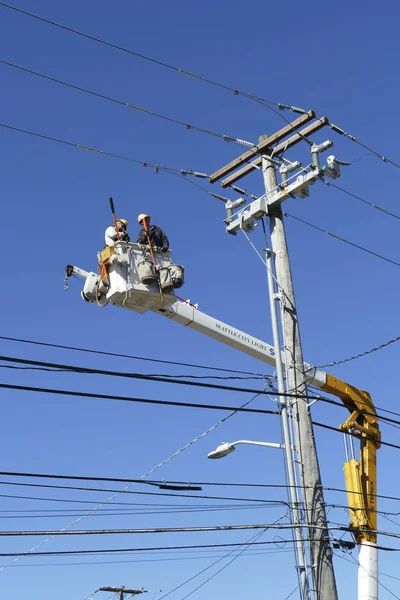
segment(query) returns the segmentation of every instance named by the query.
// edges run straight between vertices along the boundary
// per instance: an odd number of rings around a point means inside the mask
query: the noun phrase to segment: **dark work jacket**
[[[169,241],[165,233],[161,228],[154,225],[150,225],[148,232],[152,246],[156,246],[160,248],[165,252],[169,249]],[[142,244],[148,244],[147,235],[144,229],[141,229],[138,233],[137,239],[137,243]]]

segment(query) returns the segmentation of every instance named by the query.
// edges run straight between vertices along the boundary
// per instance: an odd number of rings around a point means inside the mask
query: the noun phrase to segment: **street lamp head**
[[[235,450],[235,446],[230,443],[224,442],[216,448],[217,449],[213,451],[208,454],[208,458],[213,459],[223,458],[224,457],[231,453]]]

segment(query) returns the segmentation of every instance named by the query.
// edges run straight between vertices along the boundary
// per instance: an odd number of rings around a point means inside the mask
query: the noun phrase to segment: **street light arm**
[[[262,442],[247,440],[237,440],[239,441],[231,442],[230,444],[231,446],[235,446],[239,444],[244,444],[260,446],[275,448],[284,448],[283,444],[276,443]]]

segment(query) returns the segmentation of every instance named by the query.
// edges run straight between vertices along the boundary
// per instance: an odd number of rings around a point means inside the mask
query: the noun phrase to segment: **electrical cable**
[[[187,130],[193,130],[219,138],[225,141],[232,142],[254,148],[255,144],[230,136],[222,134],[206,129],[152,111],[115,98],[62,80],[33,70],[2,59],[0,59],[0,63],[5,65],[36,76],[62,85],[111,102],[167,121],[176,124],[183,126]]]
[[[335,361],[316,367],[317,368],[321,369],[346,363],[363,357],[373,353],[389,346],[394,343],[400,341],[400,336],[391,339],[379,345],[361,353],[351,356],[347,358]],[[396,414],[400,416],[399,412],[394,414]]]
[[[184,385],[239,392],[262,394],[269,395],[271,392],[245,388],[240,388],[232,386],[180,380],[175,376],[166,376],[115,371],[103,370],[70,365],[25,359],[13,357],[0,356],[0,360],[7,362],[15,362],[19,364],[25,364],[45,367],[45,369],[50,368],[55,372],[71,372],[83,374],[93,374],[141,379],[145,380]],[[320,400],[324,402],[344,408],[346,407],[341,403],[320,395],[315,396],[307,394],[301,397],[311,400]],[[389,423],[400,425],[400,421],[379,415],[380,419]],[[130,401],[139,401],[164,404],[170,401],[160,401],[135,398]],[[273,393],[278,396],[292,397],[297,398],[298,394],[279,393],[273,388]],[[377,414],[362,410],[363,414],[375,417]],[[194,407],[201,408],[207,407],[212,405],[207,405],[195,404]],[[27,388],[32,391],[37,391],[44,388]],[[22,389],[26,386],[18,386],[11,389]],[[184,406],[193,407],[190,403],[183,403]],[[126,399],[126,397],[114,397],[114,399]],[[264,376],[267,381],[273,377]],[[369,403],[363,403],[370,409]],[[182,403],[176,403],[173,405],[182,405]],[[67,392],[73,396],[74,392]],[[59,390],[61,394],[66,391]],[[258,409],[250,409],[253,412]],[[277,414],[273,410],[271,414]],[[0,384],[1,387],[7,384]]]
[[[154,381],[164,383],[171,383],[181,385],[189,385],[197,387],[215,389],[229,391],[235,391],[247,393],[266,394],[271,393],[251,388],[240,388],[233,386],[208,383],[193,381],[184,381],[173,376],[167,376],[116,371],[101,369],[96,369],[66,364],[32,360],[15,357],[0,356],[0,361],[44,367],[49,368],[60,369],[65,372],[70,372],[82,374],[91,374],[142,380],[149,381]],[[263,379],[275,379],[270,376],[263,376]]]
[[[348,240],[311,223],[305,220],[286,212],[282,212],[284,216],[289,217],[306,225],[312,228],[330,236],[351,246],[363,251],[380,259],[396,266],[400,267],[400,263],[368,249],[362,246]]]
[[[186,374],[181,375],[159,374],[147,373],[149,374],[144,374],[151,378],[158,377],[176,379],[210,380],[227,380],[248,381],[273,380],[275,377],[266,375],[262,376],[217,376],[215,375],[201,376]],[[28,367],[5,365],[0,365],[0,368],[7,369],[27,371],[38,371],[56,373],[71,372],[67,369],[60,369],[40,367]]]
[[[216,532],[229,531],[267,529],[274,529],[283,530],[296,528],[298,525],[292,524],[276,525],[272,524],[257,524],[204,526],[153,528],[129,528],[107,529],[73,530],[65,528],[61,530],[14,530],[0,531],[0,537],[52,536],[50,537],[67,536],[108,535],[131,535],[154,534]],[[348,525],[330,523],[329,527],[314,525],[307,525],[308,528],[320,530],[335,530],[352,532],[353,528]],[[361,533],[369,533],[396,538],[400,538],[400,534],[389,532],[365,528],[358,528],[357,531]]]
[[[50,563],[48,562],[44,563],[34,563],[17,565],[15,566],[21,568],[39,567],[43,568],[55,566],[57,567],[66,566],[83,566],[98,565],[121,564],[146,563],[157,562],[169,562],[173,561],[177,562],[199,560],[208,560],[211,558],[221,558],[221,555],[210,555],[206,556],[183,557],[167,558],[146,559],[130,560],[124,560],[112,561],[108,560],[104,561],[89,561],[69,562],[62,563],[58,562]],[[250,552],[246,551],[246,557],[253,556],[262,556],[292,552],[291,550],[278,550],[268,550],[264,552]]]
[[[352,561],[358,565],[358,568],[361,568],[384,589],[388,592],[395,598],[398,600],[400,600],[400,597],[398,596],[394,593],[386,586],[381,582],[380,582],[378,578],[373,575],[371,570],[367,570],[364,566],[360,564],[359,560],[358,560],[352,556],[352,554],[348,552],[349,553],[345,553],[350,557]],[[340,555],[336,553],[335,554],[335,555],[340,557]]]
[[[216,367],[176,361],[172,361],[132,355],[112,352],[101,350],[97,350],[80,347],[58,344],[28,339],[5,336],[0,336],[0,340],[10,341],[27,344],[45,347],[55,348],[99,355],[143,361],[174,365],[182,367],[187,367],[208,370],[213,370],[223,372],[228,372],[245,375],[253,375],[259,377],[263,377],[263,374],[226,368]]]
[[[330,128],[337,133],[344,136],[353,142],[357,144],[370,152],[385,163],[389,163],[398,168],[400,168],[400,164],[384,156],[380,153],[369,147],[363,143],[358,140],[357,138],[341,129],[341,128],[333,124],[329,124]]]
[[[194,438],[187,443],[141,476],[139,479],[144,479],[179,455],[198,441],[207,435],[232,416],[236,414],[237,410],[236,409],[215,423],[198,436]],[[68,533],[71,527],[107,504],[119,496],[121,493],[126,492],[135,484],[130,483],[121,490],[115,493],[104,501],[92,508],[85,514],[77,518],[62,529],[61,532]],[[18,556],[0,568],[0,573],[20,560],[25,555],[35,551],[55,538],[51,534],[49,537],[32,547],[26,554]],[[255,395],[242,405],[243,408],[252,402],[259,394]]]
[[[38,393],[57,394],[66,396],[91,398],[137,403],[155,404],[169,406],[177,406],[189,408],[242,412],[272,415],[279,415],[279,411],[274,411],[263,409],[252,409],[222,405],[218,405],[194,403],[175,401],[159,400],[131,397],[81,392],[69,391],[71,390],[45,388],[29,386],[24,386],[0,383],[0,388],[34,392]]]
[[[219,426],[237,413],[237,409],[235,409],[215,423],[198,436],[191,440],[168,457],[156,465],[140,477],[140,479],[144,479],[179,455]],[[135,483],[130,483],[123,488],[124,489],[118,491],[104,501],[92,508],[83,515],[77,518],[61,530],[61,533],[72,533],[68,530],[77,523],[112,501],[122,493],[128,492]],[[45,544],[55,538],[51,534],[49,537],[32,547],[28,552],[23,555],[21,554],[0,568],[0,573],[20,560],[25,555],[34,552]],[[252,398],[244,403],[241,408],[248,406],[259,394],[257,393]]]
[[[354,198],[371,207],[396,219],[400,221],[400,216],[380,206],[368,201],[360,196],[357,195],[343,188],[324,179],[319,179],[328,186],[336,189],[349,196]]]
[[[0,5],[6,8],[77,35],[142,59],[209,84],[214,86],[231,92],[236,96],[240,96],[257,103],[272,111],[288,123],[290,122],[281,114],[272,108],[273,105],[280,110],[288,110],[295,113],[304,114],[308,112],[303,109],[298,107],[276,102],[244,92],[211,79],[201,76],[189,71],[129,49],[83,32],[40,16],[4,2],[0,2]],[[338,134],[342,135],[370,152],[385,163],[389,163],[400,169],[400,164],[392,160],[371,148],[343,129],[333,124],[329,124],[330,128]],[[300,136],[310,144],[312,142],[304,136]]]
[[[287,501],[279,500],[269,500],[253,498],[245,498],[233,497],[217,496],[193,494],[179,494],[159,492],[151,492],[133,491],[125,488],[122,490],[106,488],[99,488],[79,486],[70,486],[64,485],[46,484],[19,482],[3,482],[0,482],[1,485],[3,485],[40,488],[55,489],[96,492],[104,492],[126,494],[153,496],[160,496],[185,498],[189,498],[243,502],[258,503],[269,506],[288,505]],[[134,485],[135,481],[129,485]]]
[[[236,96],[242,96],[250,100],[256,101],[268,105],[272,105],[282,110],[286,109],[296,113],[303,114],[308,112],[300,108],[279,103],[247,93],[204,77],[154,58],[148,56],[102,39],[80,31],[67,26],[45,18],[12,5],[0,1],[0,5],[4,7],[64,30],[77,35],[142,59],[182,74],[231,92]]]
[[[280,415],[279,411],[273,411],[262,409],[250,409],[238,407],[232,407],[217,405],[209,405],[181,402],[128,397],[122,396],[113,396],[102,394],[96,394],[84,392],[78,392],[60,389],[41,388],[30,386],[24,386],[0,383],[0,388],[41,393],[57,394],[66,396],[92,398],[116,401],[122,401],[164,405],[169,406],[178,406],[190,408],[196,408],[218,410],[227,410],[235,412],[247,412],[272,415]],[[316,421],[312,421],[314,425],[337,432],[342,433],[340,429]],[[393,444],[380,439],[380,444],[400,450],[400,445]],[[197,382],[185,382],[179,381],[179,383],[185,383],[189,385],[211,385]],[[356,433],[348,432],[348,435],[360,439]],[[373,437],[363,436],[363,439],[375,441]],[[236,391],[246,391],[241,388],[237,388]],[[314,397],[321,401],[322,397]],[[304,396],[307,398],[314,398],[311,396]],[[291,394],[282,394],[289,397]],[[257,392],[260,394],[264,392]]]
[[[181,588],[194,579],[198,577],[208,570],[213,567],[217,564],[231,555],[237,552],[238,548],[234,548],[221,558],[220,558],[209,565],[174,588],[159,598],[158,600],[162,600],[179,589]],[[265,531],[262,531],[253,536],[248,540],[246,549],[248,549],[250,543],[256,541],[263,535]],[[208,579],[201,585],[204,585],[210,579]],[[240,556],[240,553],[235,556],[237,557]],[[245,541],[242,546],[246,545]],[[193,593],[192,591],[189,595]]]
[[[141,166],[145,168],[152,168],[157,175],[161,172],[175,176],[184,181],[200,189],[212,197],[227,202],[229,198],[211,192],[207,189],[193,181],[187,179],[187,174],[194,177],[209,178],[206,174],[200,173],[190,170],[178,169],[145,162],[122,155],[117,154],[106,151],[100,149],[79,144],[54,137],[9,125],[0,122],[0,127],[13,131],[22,133],[50,141],[56,142],[67,146],[92,152],[117,159],[127,161]]]
[[[30,556],[59,556],[82,555],[116,554],[152,552],[157,552],[162,551],[192,549],[190,550],[209,548],[215,549],[216,548],[239,547],[243,545],[243,542],[238,543],[201,544],[191,545],[181,545],[154,547],[134,548],[101,549],[83,550],[46,551],[44,551],[31,553]],[[257,542],[252,542],[249,546],[277,545],[276,539],[271,541]],[[17,553],[0,553],[0,557],[7,557],[20,556]],[[280,539],[278,543],[294,543],[293,539]]]

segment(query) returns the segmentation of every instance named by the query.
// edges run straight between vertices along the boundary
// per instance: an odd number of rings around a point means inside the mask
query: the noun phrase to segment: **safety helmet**
[[[128,226],[128,221],[125,219],[117,219],[117,222],[120,222],[124,224],[127,229]]]
[[[150,215],[143,213],[142,213],[138,215],[138,223],[140,224],[143,219],[146,218],[150,219],[151,218]]]

